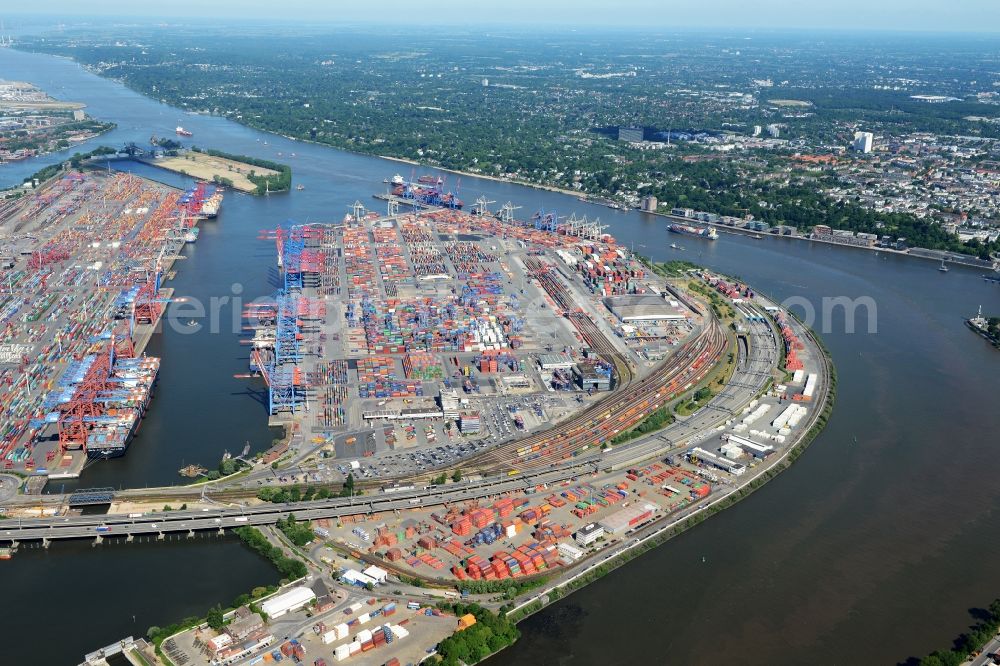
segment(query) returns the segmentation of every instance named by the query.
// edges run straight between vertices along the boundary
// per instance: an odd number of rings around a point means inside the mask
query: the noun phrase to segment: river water
[[[470,204],[479,196],[523,206],[522,214],[541,209],[601,218],[620,241],[658,259],[683,258],[741,277],[772,297],[817,310],[815,325],[831,350],[839,375],[838,405],[827,429],[793,467],[744,502],[524,622],[521,642],[489,662],[495,665],[534,663],[612,664],[641,662],[691,664],[736,659],[749,664],[892,663],[945,646],[972,621],[968,611],[999,597],[1000,493],[994,462],[1000,429],[1000,355],[966,329],[961,321],[977,311],[1000,312],[1000,286],[982,281],[978,270],[957,267],[942,275],[930,261],[784,239],[723,236],[715,243],[667,235],[663,218],[581,203],[571,196],[463,176],[460,195]],[[269,293],[273,250],[257,239],[259,231],[285,221],[337,221],[355,199],[379,209],[371,197],[394,172],[409,175],[410,166],[263,134],[219,118],[186,114],[95,76],[70,61],[0,49],[0,70],[5,78],[30,80],[60,98],[86,102],[91,116],[119,123],[118,129],[77,149],[135,141],[144,146],[150,134],[167,135],[179,124],[193,131],[195,144],[286,161],[305,190],[264,199],[229,194],[218,221],[205,223],[200,240],[177,265],[176,295],[203,298],[229,296],[239,282],[244,300]],[[125,458],[89,468],[81,484],[122,486],[173,483],[183,462],[210,462],[250,441],[256,451],[266,447],[271,436],[257,386],[231,377],[246,366],[235,332],[189,334],[168,327],[150,343],[149,352],[164,357],[158,391],[140,435]],[[83,618],[95,601],[49,583],[48,563],[28,556],[17,566],[34,571],[32,594],[17,598],[17,607],[34,620],[19,635],[28,640],[43,637],[46,614],[56,602],[60,618]],[[842,309],[821,317],[823,298],[871,299],[875,310],[858,309],[852,333]],[[141,580],[166,577],[148,564],[148,551],[123,549],[116,556],[128,560]],[[0,184],[15,183],[58,156],[0,167]],[[84,568],[91,579],[113,579],[122,562],[94,556]],[[158,599],[162,613],[177,618],[187,611]],[[201,556],[179,546],[173,558],[193,563]],[[129,623],[107,619],[119,634],[132,633]],[[133,592],[108,586],[107,600]],[[75,648],[80,655],[98,644],[86,639]],[[254,560],[250,553],[233,552],[232,562]],[[72,566],[57,550],[45,557]],[[212,573],[192,568],[191,574],[212,581]],[[168,175],[144,169],[143,173],[174,183]],[[205,594],[205,603],[229,596]]]

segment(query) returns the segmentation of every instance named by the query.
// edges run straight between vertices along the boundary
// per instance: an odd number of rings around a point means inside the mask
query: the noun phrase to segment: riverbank
[[[1000,337],[991,336],[989,332],[975,323],[975,319],[968,319],[964,321],[968,328],[988,342],[992,346],[997,349],[1000,349]]]
[[[893,248],[851,244],[816,238],[810,235],[794,234],[777,234],[766,231],[757,231],[732,226],[721,223],[700,220],[654,211],[641,211],[647,214],[686,224],[712,227],[724,233],[762,240],[769,238],[776,238],[805,241],[834,246],[916,258],[934,261],[941,261],[986,270],[991,270],[986,266],[971,261],[982,261],[970,255],[967,257],[950,252],[917,247],[900,250]],[[924,254],[915,254],[910,250],[918,250]],[[998,263],[994,262],[992,269],[997,269]]]
[[[641,535],[615,551],[594,561],[584,569],[531,595],[507,611],[509,617],[519,623],[558,600],[596,581],[634,559],[692,528],[708,518],[748,497],[790,466],[823,430],[832,412],[836,397],[836,371],[827,348],[813,331],[806,329],[809,337],[820,353],[826,379],[821,409],[815,410],[811,420],[800,438],[780,456],[753,478],[706,504],[698,507],[688,513],[672,518],[668,517],[650,526]]]
[[[427,169],[431,169],[448,173],[502,183],[515,185],[572,196],[579,198],[587,195],[581,191],[564,189],[555,186],[516,179],[510,179],[465,171],[456,170],[428,164],[409,159],[385,155],[374,155],[382,159]],[[303,140],[293,137],[285,137],[298,141]],[[368,153],[355,153],[362,155],[372,155]],[[338,150],[352,151],[337,147]]]

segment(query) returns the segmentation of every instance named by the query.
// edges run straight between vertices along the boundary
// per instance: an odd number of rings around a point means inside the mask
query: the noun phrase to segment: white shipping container
[[[757,408],[742,420],[745,425],[750,425],[765,415],[770,409],[770,405],[766,404],[757,405]]]
[[[334,656],[338,661],[342,661],[349,657],[351,653],[349,644],[344,644],[337,647],[334,651]]]
[[[337,631],[335,629],[326,632],[321,636],[321,640],[324,645],[327,645],[336,641],[340,638]]]
[[[371,619],[370,613],[366,613],[359,616],[358,617],[358,623],[362,625],[368,623]]]
[[[794,404],[789,404],[771,423],[772,426],[779,429],[784,427],[795,413],[798,411],[798,405]]]
[[[349,633],[349,626],[345,623],[340,623],[335,628],[337,635],[338,640],[340,640],[348,637]]]
[[[372,634],[371,630],[365,629],[358,632],[355,637],[355,642],[362,643],[372,640]]]
[[[356,612],[364,607],[361,603],[353,603],[355,604],[351,604],[350,609],[352,612]]]
[[[804,397],[811,398],[815,391],[817,380],[817,375],[814,373],[810,373],[808,377],[804,388],[802,394]]]
[[[348,645],[350,654],[354,654],[361,651],[361,643],[356,641],[346,644]]]
[[[797,384],[803,381],[806,372],[802,369],[798,369],[794,371],[793,376],[792,382]]]

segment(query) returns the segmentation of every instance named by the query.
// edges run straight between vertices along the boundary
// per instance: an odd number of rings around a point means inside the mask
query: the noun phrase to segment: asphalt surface
[[[759,323],[751,325],[750,357],[738,359],[736,372],[728,386],[699,411],[656,434],[618,447],[606,453],[593,452],[541,470],[506,476],[497,476],[438,487],[419,487],[409,491],[352,498],[340,498],[291,504],[273,504],[250,507],[222,507],[211,509],[108,516],[80,516],[32,519],[11,519],[0,524],[0,541],[106,537],[128,535],[161,535],[171,532],[186,532],[193,536],[194,531],[272,524],[292,512],[301,519],[317,519],[389,511],[489,497],[542,484],[554,484],[602,469],[625,466],[663,454],[674,448],[692,445],[710,436],[728,419],[733,417],[763,388],[777,359],[776,335],[767,324]]]

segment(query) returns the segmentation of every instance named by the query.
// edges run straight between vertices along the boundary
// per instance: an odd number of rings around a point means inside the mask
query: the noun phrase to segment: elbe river
[[[874,310],[859,308],[852,333],[842,309],[814,323],[830,349],[840,378],[837,405],[828,427],[796,464],[755,495],[522,623],[523,639],[490,661],[491,666],[514,664],[738,663],[753,664],[891,664],[945,646],[972,621],[970,611],[1000,597],[1000,464],[1000,354],[966,329],[962,321],[982,305],[985,312],[1000,313],[1000,286],[981,280],[981,270],[956,267],[944,274],[930,261],[785,239],[755,239],[724,234],[715,243],[668,235],[664,218],[582,203],[572,196],[463,176],[460,195],[469,204],[482,194],[500,204],[511,200],[527,214],[540,209],[602,218],[619,241],[659,260],[681,258],[740,277],[771,297],[822,310],[822,298],[872,299]],[[0,77],[33,82],[57,98],[85,102],[90,116],[118,123],[118,128],[73,150],[133,142],[145,146],[151,134],[170,137],[178,124],[192,131],[194,144],[288,162],[303,190],[261,199],[229,192],[218,220],[203,223],[200,240],[176,264],[175,295],[203,300],[237,294],[245,300],[269,294],[274,250],[257,235],[286,221],[339,221],[354,201],[382,210],[372,197],[395,172],[409,177],[411,166],[298,142],[256,131],[218,117],[187,114],[96,76],[66,59],[0,49]],[[0,567],[5,598],[3,663],[77,664],[84,653],[154,624],[165,625],[277,578],[268,565],[232,540],[199,539],[162,545],[55,545],[48,551],[24,549]],[[79,483],[82,487],[175,484],[179,467],[190,462],[214,464],[225,450],[238,451],[248,440],[256,451],[271,443],[259,384],[232,378],[247,367],[237,332],[177,331],[167,327],[150,342],[147,352],[164,358],[158,390],[141,431],[125,458],[93,465]],[[12,185],[65,153],[0,167],[0,185]],[[136,164],[135,172],[176,185],[184,179]]]

